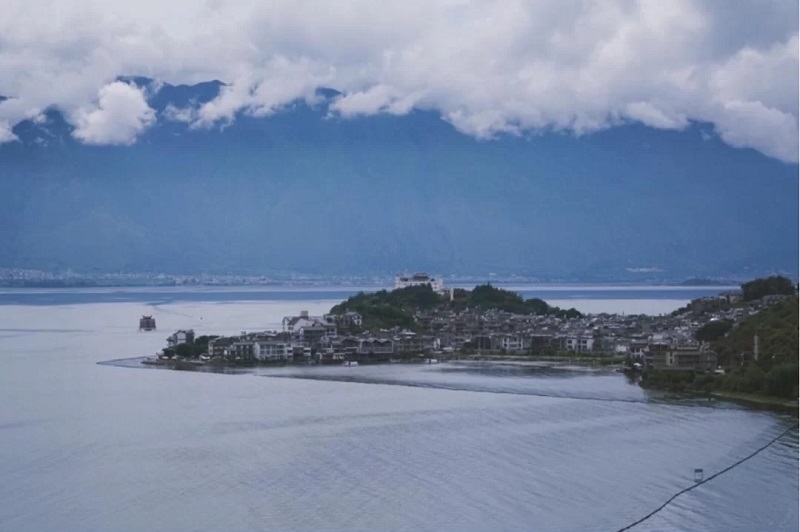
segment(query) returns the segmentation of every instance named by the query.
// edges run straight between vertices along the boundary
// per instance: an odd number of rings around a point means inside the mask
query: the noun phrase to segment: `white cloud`
[[[75,127],[72,136],[88,144],[117,144],[128,145],[133,144],[141,133],[155,122],[155,111],[149,107],[142,90],[131,84],[118,81],[104,86],[99,91],[97,100],[87,108],[80,108],[73,113],[71,120]]]
[[[407,93],[386,85],[378,84],[363,90],[352,92],[336,99],[330,107],[333,112],[345,117],[351,117],[381,113],[400,115],[406,114],[412,110],[420,99],[420,93],[413,92]]]
[[[651,127],[662,129],[680,129],[685,128],[688,122],[685,114],[676,114],[668,110],[660,109],[652,103],[639,101],[641,102],[633,102],[627,105],[624,111],[624,115],[629,118],[642,123]]]
[[[329,68],[304,59],[292,61],[280,56],[269,58],[263,67],[241,73],[230,84],[223,87],[218,97],[196,109],[192,123],[192,127],[205,127],[220,122],[231,122],[239,112],[258,117],[268,116],[287,104],[299,99],[314,100],[316,89],[332,80]]]
[[[722,139],[730,145],[738,147],[750,147],[760,151],[765,154],[778,159],[797,162],[798,152],[797,136],[798,132],[798,121],[796,117],[766,106],[759,102],[747,101],[733,101],[724,103],[724,108],[719,111],[715,126]]]
[[[0,119],[0,144],[17,140],[17,136],[12,132],[12,126],[6,121]]]
[[[415,0],[378,2],[371,0],[276,0],[266,3],[253,0],[98,2],[91,0],[0,0],[0,93],[19,97],[13,105],[0,105],[0,119],[13,124],[54,104],[76,120],[91,106],[99,90],[120,75],[140,74],[175,83],[220,79],[228,83],[218,99],[197,108],[171,111],[171,116],[201,127],[233,121],[239,113],[264,117],[297,98],[313,99],[314,88],[322,84],[345,92],[332,109],[344,117],[378,113],[404,114],[415,108],[434,109],[461,131],[486,139],[499,132],[519,133],[531,130],[561,130],[584,134],[635,120],[656,128],[681,129],[693,121],[710,121],[721,138],[734,146],[751,147],[784,161],[797,162],[798,77],[797,2],[782,0],[726,3],[715,0],[591,0],[568,2],[509,0],[504,2]]]

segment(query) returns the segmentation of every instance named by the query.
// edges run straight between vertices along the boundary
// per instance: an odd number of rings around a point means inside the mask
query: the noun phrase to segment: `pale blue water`
[[[98,288],[48,289],[0,289],[0,305],[58,305],[119,302],[144,303],[151,305],[200,302],[299,301],[328,301],[335,304],[361,291],[369,292],[377,290],[381,287],[323,287],[303,288],[288,286],[279,287],[254,286],[250,287],[206,287]],[[611,312],[656,314],[670,312],[684,305],[692,299],[716,294],[736,287],[617,286],[597,285],[497,285],[503,288],[517,292],[525,298],[541,298],[553,305],[566,308],[575,307],[584,312]]]
[[[648,394],[619,375],[576,368],[555,369],[461,365],[288,368],[233,375],[124,368],[96,362],[153,354],[172,330],[191,327],[202,333],[226,333],[279,327],[280,317],[304,309],[321,314],[335,302],[314,292],[314,299],[258,300],[177,300],[150,306],[151,298],[103,303],[64,299],[62,304],[0,304],[0,531],[304,530],[617,530],[649,512],[677,491],[691,484],[694,468],[702,467],[708,476],[752,452],[795,422],[790,417],[731,406],[676,402],[657,394]],[[752,460],[688,493],[634,530],[798,530],[798,442],[795,430]],[[137,332],[138,318],[143,313],[156,315],[159,332]]]

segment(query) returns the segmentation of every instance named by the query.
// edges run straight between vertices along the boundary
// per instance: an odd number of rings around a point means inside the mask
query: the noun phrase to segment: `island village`
[[[568,357],[600,361],[625,361],[630,368],[718,372],[717,358],[708,343],[697,339],[698,329],[716,321],[734,324],[789,295],[766,295],[757,299],[745,301],[741,290],[723,292],[718,295],[694,300],[687,306],[669,315],[654,316],[609,314],[584,315],[573,309],[562,311],[537,300],[544,307],[537,312],[522,313],[503,310],[454,305],[455,300],[470,291],[445,287],[441,279],[421,274],[395,276],[395,291],[382,294],[401,294],[415,291],[429,292],[445,304],[415,310],[406,326],[370,327],[364,315],[348,308],[348,301],[322,316],[314,316],[304,312],[283,318],[281,331],[244,332],[236,336],[197,336],[193,330],[180,330],[171,335],[163,352],[155,358],[147,358],[144,363],[166,365],[180,361],[197,365],[307,364],[353,364],[462,359],[479,359]],[[741,357],[758,358],[758,340],[755,336],[751,351]],[[508,295],[512,293],[485,285],[475,289]],[[355,299],[373,297],[369,294],[359,294]]]

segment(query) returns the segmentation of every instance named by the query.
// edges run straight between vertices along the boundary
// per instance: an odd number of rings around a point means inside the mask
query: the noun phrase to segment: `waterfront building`
[[[651,348],[646,357],[648,366],[658,370],[678,370],[704,372],[713,371],[716,367],[716,354],[704,345],[682,345],[682,346],[659,344],[654,344]]]
[[[291,343],[286,342],[274,339],[263,338],[253,342],[253,352],[256,359],[263,361],[275,361],[279,360],[288,361],[293,359],[293,347]]]
[[[394,345],[393,340],[371,337],[358,340],[358,348],[357,352],[359,355],[378,356],[391,356],[394,352]]]

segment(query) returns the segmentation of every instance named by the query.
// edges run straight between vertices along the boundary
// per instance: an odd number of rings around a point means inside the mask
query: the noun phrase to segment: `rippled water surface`
[[[683,401],[644,391],[618,374],[578,368],[474,364],[410,365],[271,369],[236,375],[125,368],[96,362],[153,354],[174,329],[192,327],[202,333],[231,333],[277,327],[283,314],[325,312],[335,301],[321,298],[285,301],[180,301],[150,306],[144,301],[0,305],[0,530],[24,531],[277,530],[619,530],[653,510],[678,491],[693,484],[693,469],[703,467],[706,477],[745,457],[794,424],[793,418],[723,404]],[[633,530],[798,530],[798,441],[795,429],[749,461],[687,493]],[[145,334],[135,330],[141,313],[155,313],[160,331]]]

